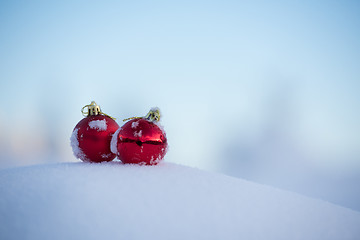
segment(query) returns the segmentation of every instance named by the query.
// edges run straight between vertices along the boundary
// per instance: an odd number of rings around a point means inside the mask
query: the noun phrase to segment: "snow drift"
[[[162,163],[157,166],[124,165],[118,162],[96,164],[84,163],[68,163],[45,165],[8,169],[0,171],[0,239],[151,239],[316,239],[360,239],[360,213],[319,200],[312,199],[288,192],[234,178],[169,163]]]

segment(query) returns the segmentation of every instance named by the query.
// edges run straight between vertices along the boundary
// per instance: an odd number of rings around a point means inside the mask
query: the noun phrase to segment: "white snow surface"
[[[107,130],[107,123],[105,119],[101,120],[94,120],[89,122],[88,124],[91,129],[97,129],[97,131],[103,131]]]
[[[79,162],[80,163],[64,163],[0,170],[0,239],[145,239],[197,239],[247,239],[287,239],[343,239],[360,239],[360,213],[319,200],[312,199],[293,193],[218,174],[206,172],[188,167],[163,162],[156,166],[125,165],[118,162],[95,164]]]
[[[86,159],[86,156],[80,148],[79,145],[78,137],[78,133],[79,129],[75,128],[77,129],[74,129],[70,138],[70,142],[73,152],[74,156],[77,158],[82,159]]]

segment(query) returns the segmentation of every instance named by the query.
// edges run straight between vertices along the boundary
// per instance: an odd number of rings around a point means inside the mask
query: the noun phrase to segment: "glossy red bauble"
[[[97,162],[110,161],[114,159],[116,155],[110,151],[110,143],[114,133],[119,129],[119,125],[111,118],[107,116],[103,115],[92,115],[84,118],[77,124],[73,131],[71,138],[71,143],[74,155],[83,161],[88,162]]]
[[[144,165],[156,165],[162,160],[166,153],[167,147],[167,141],[165,132],[155,123],[144,118],[134,119],[124,124],[114,135],[112,142],[112,151],[116,153],[119,159],[124,163],[132,163]]]

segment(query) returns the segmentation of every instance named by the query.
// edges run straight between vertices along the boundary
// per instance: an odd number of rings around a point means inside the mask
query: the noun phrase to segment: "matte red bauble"
[[[116,153],[119,159],[124,163],[131,163],[143,165],[156,165],[163,159],[166,153],[168,144],[165,132],[159,126],[157,123],[160,118],[160,113],[158,109],[152,109],[146,117],[136,118],[125,123],[114,135],[112,142],[112,151]]]
[[[119,129],[119,125],[110,117],[101,112],[100,108],[94,101],[91,104],[84,107],[82,110],[83,113],[84,108],[88,106],[88,112],[85,118],[80,121],[75,127],[72,134],[71,139],[71,145],[75,156],[85,162],[98,162],[109,161],[113,160],[117,156],[111,152],[110,147],[111,140],[115,132]]]

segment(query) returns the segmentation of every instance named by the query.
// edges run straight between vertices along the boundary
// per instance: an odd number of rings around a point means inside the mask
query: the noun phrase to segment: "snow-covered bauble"
[[[110,147],[111,140],[114,134],[119,128],[119,126],[114,119],[107,115],[103,113],[98,105],[94,101],[89,105],[87,105],[81,110],[85,117],[76,125],[73,131],[71,138],[71,145],[75,156],[85,162],[98,162],[109,161],[113,160],[117,156],[111,152]],[[83,111],[87,107],[87,112]]]
[[[160,112],[158,108],[152,108],[145,117],[137,117],[123,120],[125,121],[130,120],[123,125],[114,135],[111,144],[111,148],[112,152],[117,154],[118,158],[124,163],[131,163],[143,165],[156,165],[163,159],[166,153],[168,144],[165,132],[159,124],[160,116]]]

